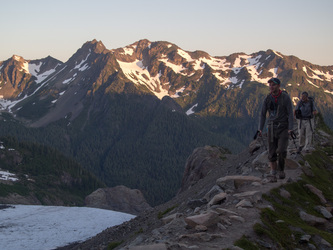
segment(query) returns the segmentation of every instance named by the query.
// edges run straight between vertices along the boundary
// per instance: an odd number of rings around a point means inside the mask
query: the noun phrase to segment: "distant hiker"
[[[268,81],[270,90],[270,94],[266,96],[263,103],[259,119],[259,129],[258,127],[259,136],[262,136],[262,132],[266,119],[267,110],[269,114],[267,125],[268,129],[268,159],[270,163],[270,173],[268,176],[269,182],[277,182],[277,172],[280,179],[285,179],[285,174],[284,169],[285,163],[285,159],[287,155],[288,139],[288,135],[292,133],[293,125],[293,109],[291,100],[287,92],[281,90],[280,87],[281,81],[277,78],[272,78]]]
[[[294,113],[298,122],[299,142],[299,147],[298,152],[301,152],[303,150],[308,153],[312,146],[312,142],[314,127],[314,115],[318,114],[317,113],[317,110],[315,106],[314,101],[311,97],[309,97],[307,92],[303,92],[301,95],[301,99],[297,104]]]

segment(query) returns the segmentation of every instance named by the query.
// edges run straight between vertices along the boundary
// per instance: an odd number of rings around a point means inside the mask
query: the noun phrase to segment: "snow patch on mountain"
[[[194,105],[187,111],[186,112],[187,115],[191,115],[191,114],[195,113],[194,110],[194,108],[198,106],[198,103],[197,103]]]
[[[172,98],[176,98],[180,97],[180,94],[184,92],[185,88],[186,87],[183,87],[175,91],[175,94],[169,96]]]
[[[66,64],[62,69],[58,70],[57,67],[60,65],[58,64],[55,68],[54,70],[57,71],[53,76],[47,79],[46,78],[39,87],[30,95],[25,95],[23,98],[12,101],[10,100],[6,100],[0,97],[0,109],[2,110],[6,110],[9,112],[11,112],[12,107],[13,107],[18,103],[27,98],[30,96],[34,95],[36,92],[51,80],[57,78],[55,77],[64,70],[67,66]],[[48,71],[51,72],[52,70]],[[21,95],[20,93],[19,97]]]
[[[238,74],[241,70],[241,69],[245,68],[251,76],[251,81],[256,81],[260,83],[267,84],[267,81],[272,77],[266,77],[264,78],[260,77],[262,70],[258,71],[262,65],[263,64],[259,61],[262,57],[262,55],[259,55],[253,58],[251,56],[245,55],[239,55],[235,60],[233,65],[234,67],[230,69],[236,74]],[[269,70],[273,75],[273,77],[278,77],[277,72],[278,68],[273,68]],[[230,77],[229,82],[230,82],[234,84],[236,83],[236,78],[235,80],[234,76],[232,80]],[[245,62],[244,66],[241,66],[241,61]],[[241,89],[242,84],[238,85]]]
[[[203,63],[205,63],[214,70],[226,70],[230,69],[230,64],[225,61],[227,60],[223,59],[219,59],[211,57],[212,58],[206,59],[208,58],[200,58],[199,60]]]
[[[8,171],[4,171],[0,169],[0,180],[9,181],[14,182],[19,180],[16,175],[17,174],[11,173]],[[3,147],[2,144],[1,146]]]
[[[242,88],[243,84],[244,84],[245,80],[242,80],[239,86],[239,88]]]
[[[25,63],[24,61],[22,67],[20,71],[25,71],[23,72],[29,73],[29,64],[26,60]]]
[[[74,67],[74,69],[78,69],[79,71],[83,71],[87,69],[88,67],[89,69],[89,65],[88,63],[84,64],[87,60],[91,53],[89,53],[86,57],[85,59],[84,59],[78,64]]]
[[[273,50],[274,53],[278,56],[282,58],[284,57],[276,51]]]
[[[236,69],[241,69],[242,68],[241,63],[241,58],[245,58],[244,57],[240,57],[240,56],[236,58],[233,64],[233,68]],[[246,57],[246,59],[248,58],[250,57]]]
[[[70,79],[67,79],[62,82],[63,84],[67,84],[74,80],[73,78],[68,78]]]
[[[189,62],[193,61],[193,59],[188,53],[183,50],[179,49],[177,49],[177,52],[178,54]]]
[[[228,82],[228,78],[222,77],[220,74],[220,72],[213,72],[215,73],[211,73],[221,82],[221,85],[223,85]]]
[[[320,87],[318,86],[313,83],[308,79],[306,79],[308,83],[309,83],[315,87],[318,88]]]
[[[56,72],[56,68],[61,64],[57,64],[55,68],[48,70],[42,73],[40,73],[40,67],[42,66],[42,62],[38,63],[40,64],[29,63],[28,66],[28,72],[33,76],[37,78],[37,80],[35,82],[38,84],[45,80],[48,77],[55,72]]]
[[[199,59],[200,60],[196,60],[190,64],[194,67],[193,68],[195,71],[202,70],[205,68],[205,65],[203,61]]]
[[[166,66],[170,68],[177,74],[187,75],[188,74],[181,72],[187,69],[181,65],[174,64],[168,61],[170,60],[166,59],[160,59],[159,61],[163,62]]]
[[[253,58],[248,58],[248,61],[250,66],[255,65],[258,69],[259,67],[259,61],[262,56],[263,55],[258,55],[257,57]]]
[[[328,72],[324,72],[316,69],[312,69],[309,67],[303,66],[302,70],[306,73],[309,78],[316,79],[322,81],[332,81],[333,77],[333,74],[331,74]],[[311,72],[308,72],[308,68],[309,70]]]
[[[130,80],[136,84],[140,85],[144,85],[148,87],[148,89],[152,91],[159,99],[161,99],[165,96],[168,95],[168,90],[163,89],[162,86],[160,79],[161,73],[160,71],[156,76],[151,76],[148,70],[143,64],[142,60],[136,60],[133,62],[123,62],[119,60],[117,60],[117,61],[126,77]]]
[[[125,47],[123,48],[124,52],[124,53],[121,54],[132,56],[134,52],[134,49],[131,47]]]
[[[314,71],[312,72],[318,75],[316,76],[321,76],[327,80],[325,81],[332,81],[333,79],[333,71],[331,74],[328,72],[324,72],[316,69],[316,70],[310,68],[311,71]]]
[[[32,63],[28,65],[28,72],[32,75],[36,77],[37,77],[39,72],[40,72],[40,67],[42,66],[42,62],[40,60],[39,64],[36,64]]]

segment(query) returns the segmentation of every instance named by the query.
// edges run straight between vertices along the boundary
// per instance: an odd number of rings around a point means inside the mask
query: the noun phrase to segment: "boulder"
[[[280,193],[281,196],[287,199],[288,199],[292,196],[291,195],[287,190],[283,189],[281,189],[279,193]]]
[[[327,222],[326,219],[325,219],[308,214],[306,212],[302,211],[299,214],[301,219],[306,222],[310,225],[312,226],[321,225],[325,224]]]
[[[213,211],[209,211],[209,212],[202,214],[186,217],[185,220],[186,224],[193,228],[194,228],[198,225],[202,225],[208,227],[217,224],[217,223],[219,220],[219,215],[218,213]]]
[[[167,224],[174,220],[183,216],[183,214],[181,213],[176,213],[171,215],[170,215],[166,217],[162,218],[163,223],[166,224]]]
[[[327,219],[331,219],[333,216],[325,207],[321,206],[317,206],[316,205],[315,210],[320,213]]]
[[[209,201],[208,206],[212,206],[215,205],[220,204],[226,199],[228,195],[226,193],[222,192],[223,193],[220,193],[214,196],[210,202]]]
[[[244,199],[242,200],[236,204],[236,208],[241,207],[245,207],[249,208],[253,207],[253,206],[252,202],[246,199]]]
[[[261,178],[254,176],[247,176],[237,175],[235,176],[227,176],[217,179],[216,184],[220,186],[221,188],[226,189],[226,188],[237,189],[243,185],[247,184],[251,184],[253,182],[261,182]]]
[[[141,191],[136,189],[131,189],[127,187],[123,186],[117,186],[112,188],[100,188],[95,191],[89,195],[85,199],[85,203],[87,207],[90,207],[106,209],[137,215],[146,210],[151,208],[149,204],[146,201]]]
[[[310,184],[305,184],[304,186],[306,187],[314,194],[319,198],[322,204],[326,204],[327,202],[327,201],[324,196],[321,190],[317,189],[317,188]]]

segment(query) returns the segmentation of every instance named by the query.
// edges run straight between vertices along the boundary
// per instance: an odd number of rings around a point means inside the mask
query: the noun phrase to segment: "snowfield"
[[[135,217],[134,215],[108,210],[84,207],[39,206],[35,205],[10,205],[10,208],[0,209],[0,250],[31,250],[48,250],[67,245],[74,242],[83,241],[94,236],[109,227],[118,225]]]

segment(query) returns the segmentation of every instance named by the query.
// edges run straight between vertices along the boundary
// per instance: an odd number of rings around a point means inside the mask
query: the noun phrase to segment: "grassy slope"
[[[333,206],[333,162],[332,158],[333,154],[333,147],[332,142],[328,145],[316,145],[316,151],[310,154],[304,156],[304,161],[299,162],[304,169],[307,161],[310,165],[313,176],[303,174],[301,180],[295,183],[286,184],[282,187],[291,194],[291,198],[285,198],[280,195],[280,188],[272,190],[269,195],[263,197],[270,202],[274,209],[272,210],[268,208],[262,209],[261,216],[262,223],[258,223],[254,226],[254,230],[258,236],[266,241],[270,242],[278,249],[288,249],[303,248],[307,245],[300,242],[301,237],[306,234],[311,235],[310,243],[314,245],[318,243],[313,240],[315,236],[319,236],[328,242],[333,246],[333,239],[332,228],[321,226],[313,226],[301,219],[299,215],[299,211],[304,211],[309,214],[319,217],[324,217],[319,212],[315,210],[315,206],[323,206],[320,200],[315,194],[311,193],[305,185],[310,184],[321,190],[328,203],[324,206]],[[244,236],[234,244],[245,249],[267,249],[255,241]],[[323,121],[322,117],[319,117],[319,121],[317,129],[324,131],[332,136],[333,134]]]

